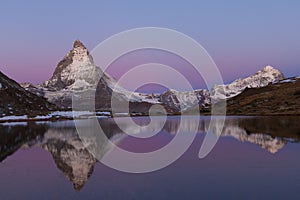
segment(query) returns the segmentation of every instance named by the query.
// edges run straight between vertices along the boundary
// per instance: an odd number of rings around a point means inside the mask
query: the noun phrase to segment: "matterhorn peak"
[[[87,49],[83,43],[79,40],[78,39],[74,41],[73,48],[82,48]]]
[[[73,49],[67,54],[65,58],[67,57],[68,58],[72,59],[72,62],[76,65],[89,65],[93,64],[93,60],[89,53],[88,49],[85,46],[80,40],[75,40],[74,44],[73,45]]]
[[[94,84],[96,79],[99,75],[99,70],[94,64],[93,59],[88,50],[80,40],[75,40],[73,47],[58,64],[51,79],[46,82],[41,86],[51,88],[57,90],[66,89],[66,87],[72,87],[78,78],[82,86],[83,79],[84,81],[84,85]]]

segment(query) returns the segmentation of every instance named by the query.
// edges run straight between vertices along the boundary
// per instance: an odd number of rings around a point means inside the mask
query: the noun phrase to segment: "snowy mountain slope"
[[[73,47],[70,51],[58,64],[56,68],[52,77],[48,80],[44,82],[41,86],[50,90],[74,89],[77,85],[81,85],[75,82],[76,78],[80,83],[82,83],[81,87],[87,87],[96,83],[97,77],[101,74],[100,69],[96,68],[93,63],[93,60],[86,48],[80,41],[76,40],[74,43]]]
[[[266,67],[249,77],[242,79],[238,79],[231,83],[226,85],[218,85],[214,87],[211,91],[207,90],[197,90],[184,92],[180,92],[175,90],[170,90],[164,93],[160,97],[160,101],[168,105],[174,109],[180,111],[180,107],[182,111],[184,111],[193,108],[198,105],[203,108],[211,104],[212,100],[217,101],[224,99],[228,99],[236,96],[241,93],[247,88],[259,88],[264,87],[271,83],[280,81],[284,79],[284,75],[278,70],[270,66],[266,66]]]
[[[178,112],[187,110],[189,108],[199,105],[204,107],[210,104],[210,95],[208,90],[198,90],[181,92],[171,89],[161,95],[159,101],[169,106],[174,110]]]
[[[211,92],[211,93],[215,100],[222,99],[228,99],[233,97],[239,94],[245,90],[247,88],[259,88],[264,87],[271,83],[279,81],[283,79],[284,79],[284,75],[278,70],[268,65],[253,75],[249,77],[242,79],[238,79],[231,83],[226,85],[219,85],[214,87]]]

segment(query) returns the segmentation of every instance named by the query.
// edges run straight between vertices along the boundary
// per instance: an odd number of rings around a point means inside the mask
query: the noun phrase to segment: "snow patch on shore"
[[[47,115],[40,115],[33,117],[28,117],[27,115],[19,116],[10,116],[0,117],[0,124],[1,122],[5,122],[6,123],[11,121],[11,122],[31,120],[35,121],[52,119],[53,117],[56,118],[62,118],[60,117],[71,119],[82,119],[91,117],[95,116],[101,118],[105,118],[110,117],[110,112],[100,112],[80,111],[56,111],[51,113],[50,113]]]

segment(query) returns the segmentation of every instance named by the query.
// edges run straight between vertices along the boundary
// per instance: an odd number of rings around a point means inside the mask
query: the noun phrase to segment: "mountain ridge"
[[[178,91],[170,89],[160,94],[149,94],[132,92],[120,86],[116,80],[108,74],[104,73],[99,67],[95,65],[93,59],[85,45],[79,40],[75,40],[72,48],[57,65],[50,79],[39,85],[35,85],[28,83],[20,84],[27,91],[37,95],[37,96],[46,98],[49,102],[56,105],[61,110],[72,109],[72,98],[73,94],[82,97],[82,103],[79,107],[84,110],[87,109],[86,102],[92,102],[93,95],[91,95],[94,90],[96,91],[95,96],[95,103],[96,110],[112,111],[111,104],[111,99],[113,95],[117,100],[117,104],[121,107],[129,102],[129,114],[142,115],[148,115],[150,108],[154,105],[161,105],[167,112],[167,114],[178,114],[184,112],[188,112],[196,108],[200,108],[200,110],[209,110],[210,106],[215,103],[222,100],[229,100],[238,96],[251,88],[263,88],[273,83],[281,83],[285,78],[282,72],[269,65],[266,66],[252,75],[244,78],[240,78],[228,84],[216,85],[211,90],[203,89],[198,89],[191,91]],[[126,109],[121,109],[120,112],[126,112]],[[157,114],[162,111],[156,110]]]
[[[198,105],[204,108],[210,105],[214,99],[219,100],[231,98],[241,93],[248,87],[254,88],[259,87],[264,87],[270,83],[281,80],[285,77],[280,71],[274,68],[269,65],[251,76],[242,79],[238,79],[229,84],[216,86],[211,90],[199,89],[192,91],[181,92],[171,89],[161,94],[152,95],[148,94],[133,92],[129,91],[118,84],[116,80],[107,74],[102,72],[102,70],[94,64],[92,56],[89,53],[87,49],[81,41],[76,40],[73,45],[73,49],[59,62],[51,78],[43,83],[40,87],[44,92],[47,99],[51,102],[66,108],[71,108],[71,98],[72,90],[83,91],[91,88],[95,88],[95,85],[100,76],[100,84],[96,85],[99,92],[95,95],[105,103],[97,105],[96,107],[102,109],[110,109],[110,100],[113,92],[118,94],[120,101],[129,101],[135,109],[136,112],[146,112],[151,106],[156,104],[161,105],[169,112],[177,113],[191,108]],[[139,103],[148,104],[144,105],[148,109],[137,109]]]

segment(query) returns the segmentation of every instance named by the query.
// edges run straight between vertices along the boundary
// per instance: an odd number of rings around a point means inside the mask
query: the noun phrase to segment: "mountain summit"
[[[118,95],[113,96],[122,101],[128,101],[130,96],[135,101],[141,102],[142,98],[137,95],[139,94],[133,94],[124,88],[118,85],[117,81],[112,77],[102,71],[99,67],[94,64],[93,59],[89,52],[80,40],[76,40],[73,45],[73,47],[58,64],[54,72],[52,77],[41,85],[39,87],[44,93],[46,98],[51,102],[63,108],[71,108],[72,104],[72,96],[75,92],[77,96],[82,97],[82,103],[90,102],[88,98],[91,96],[89,91],[96,89],[96,109],[110,109],[111,97],[113,92]]]
[[[95,84],[96,77],[101,73],[99,68],[95,67],[93,60],[86,47],[78,39],[74,43],[73,47],[70,51],[58,64],[51,78],[47,81],[42,84],[42,88],[43,87],[53,90],[59,90],[68,88],[72,89],[74,85],[76,80],[81,80],[80,85],[81,83],[82,87],[88,86],[88,84]]]
[[[282,72],[269,65],[267,65],[261,70],[260,70],[250,77],[238,79],[229,84],[225,85],[219,85],[214,87],[212,91],[212,96],[213,94],[214,99],[218,100],[219,99],[227,99],[236,96],[242,92],[247,88],[259,88],[267,86],[268,84],[282,80],[285,78]]]
[[[73,48],[83,48],[87,49],[83,43],[79,40],[78,39],[74,41]]]

